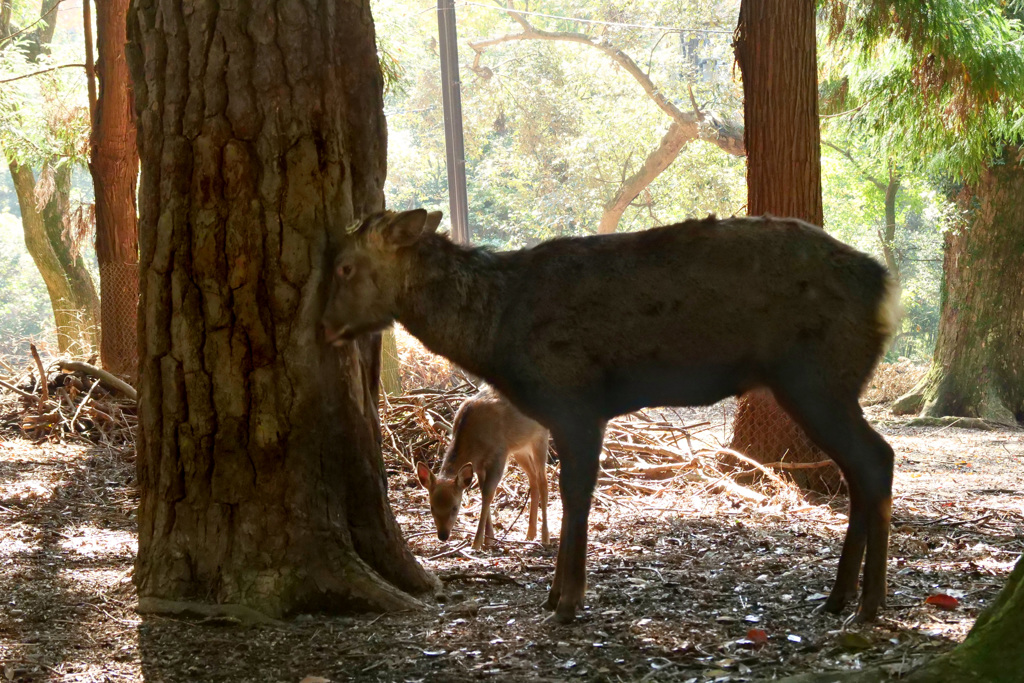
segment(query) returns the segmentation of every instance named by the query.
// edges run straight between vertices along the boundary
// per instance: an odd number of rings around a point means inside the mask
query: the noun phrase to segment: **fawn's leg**
[[[491,505],[497,488],[504,474],[507,460],[508,452],[494,452],[490,457],[481,458],[481,465],[477,474],[481,489],[482,499],[480,517],[477,534],[472,547],[477,550],[481,549],[485,543],[489,545],[493,543],[495,539],[491,515]]]
[[[532,453],[537,475],[536,481],[542,519],[541,541],[543,545],[549,545],[550,539],[547,516],[548,498],[548,485],[546,473],[548,445],[548,435],[545,430],[534,442]]]
[[[530,509],[528,521],[528,529],[526,537],[527,542],[536,539],[537,512],[539,505],[539,500],[538,477],[532,451],[528,449],[523,451],[518,451],[514,455],[516,462],[527,475],[529,484],[529,501]]]

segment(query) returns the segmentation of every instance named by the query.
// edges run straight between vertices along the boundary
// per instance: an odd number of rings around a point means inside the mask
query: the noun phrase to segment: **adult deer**
[[[606,421],[646,406],[707,404],[758,387],[768,387],[786,410],[841,468],[850,492],[850,518],[834,586],[824,606],[836,613],[855,595],[863,561],[863,587],[855,620],[873,620],[884,600],[894,451],[865,421],[857,399],[897,323],[899,291],[881,264],[802,221],[767,217],[694,220],[635,233],[556,239],[529,249],[500,253],[459,246],[435,232],[442,214],[418,209],[399,213],[385,211],[366,217],[341,245],[323,321],[327,342],[339,344],[360,334],[380,330],[398,320],[428,347],[491,383],[518,408],[550,430],[560,457],[563,516],[554,578],[547,602],[559,622],[571,622],[584,599],[588,517]]]

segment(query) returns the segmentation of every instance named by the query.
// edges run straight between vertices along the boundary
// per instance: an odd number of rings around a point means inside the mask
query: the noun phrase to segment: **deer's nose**
[[[439,530],[437,536],[442,541],[447,541],[450,535],[450,532],[446,530]]]

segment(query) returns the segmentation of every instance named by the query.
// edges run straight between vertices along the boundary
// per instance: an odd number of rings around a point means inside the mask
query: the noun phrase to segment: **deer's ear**
[[[417,478],[420,484],[429,491],[433,488],[435,477],[425,463],[421,462],[416,462],[416,472]]]
[[[433,231],[428,226],[432,221],[431,214],[421,208],[394,214],[382,228],[381,233],[384,243],[393,248],[409,247],[416,242],[425,234]],[[434,212],[438,214],[437,221],[441,221],[439,212]]]
[[[428,212],[425,227],[427,233],[431,233],[436,232],[443,215],[441,211]]]
[[[460,469],[457,475],[457,481],[460,487],[464,489],[469,487],[473,481],[474,472],[472,463],[466,463]]]

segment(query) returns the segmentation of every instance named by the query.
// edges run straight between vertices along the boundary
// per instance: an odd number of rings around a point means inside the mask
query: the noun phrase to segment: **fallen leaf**
[[[761,629],[751,629],[747,631],[746,639],[753,643],[755,647],[760,647],[765,645],[768,641],[767,633]]]
[[[870,649],[873,647],[872,641],[862,634],[850,631],[845,631],[839,635],[837,640],[840,647],[848,651],[860,651]]]
[[[955,598],[949,595],[943,594],[935,594],[928,597],[925,601],[926,604],[933,605],[944,610],[953,610],[957,608],[960,602]]]

